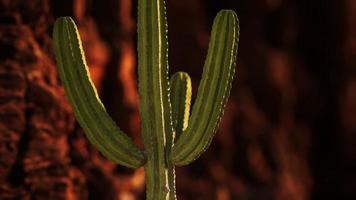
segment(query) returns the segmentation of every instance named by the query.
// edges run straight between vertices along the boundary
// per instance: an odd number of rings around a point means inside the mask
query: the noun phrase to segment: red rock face
[[[7,56],[2,58],[0,62],[1,83],[0,87],[1,95],[0,117],[1,135],[1,179],[4,192],[0,192],[0,198],[41,199],[67,199],[74,198],[79,199],[86,193],[82,191],[84,186],[85,180],[82,173],[70,165],[68,136],[74,125],[74,119],[63,95],[63,91],[58,82],[56,75],[55,67],[53,62],[39,45],[29,26],[18,22],[9,24],[2,24],[0,30],[1,49],[5,48]],[[73,191],[81,191],[77,193]]]
[[[355,124],[355,84],[355,4],[353,0],[310,1],[306,0],[250,0],[222,1],[182,0],[178,1],[167,1],[169,26],[170,62],[171,73],[181,70],[186,71],[192,76],[193,92],[197,89],[201,75],[213,17],[221,8],[231,8],[237,11],[240,19],[241,33],[236,81],[218,133],[208,151],[191,166],[177,169],[177,190],[179,199],[229,200],[240,199],[293,199],[297,200],[316,199],[356,199]],[[72,200],[95,199],[144,199],[144,171],[140,169],[134,172],[116,165],[102,157],[87,141],[82,131],[76,122],[57,77],[51,41],[53,21],[56,17],[68,15],[73,16],[79,27],[92,77],[108,112],[129,135],[141,146],[136,79],[135,13],[137,1],[119,0],[97,1],[0,0],[0,199],[65,199]]]

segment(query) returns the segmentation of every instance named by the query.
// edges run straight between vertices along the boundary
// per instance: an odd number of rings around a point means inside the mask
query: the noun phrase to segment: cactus
[[[191,83],[189,75],[183,72],[179,72],[168,78],[168,58],[167,24],[164,0],[138,0],[138,66],[140,105],[141,126],[144,145],[144,151],[134,145],[130,138],[117,127],[106,111],[90,78],[78,30],[73,20],[69,17],[61,17],[56,20],[53,34],[55,51],[59,76],[64,86],[66,94],[75,114],[76,118],[92,144],[106,157],[116,163],[133,168],[144,166],[146,181],[146,196],[148,200],[176,199],[174,165],[187,165],[199,157],[209,145],[217,128],[230,92],[232,80],[234,75],[239,31],[237,17],[233,10],[221,10],[214,21],[209,48],[203,71],[202,79],[199,86],[197,96],[190,117]]]

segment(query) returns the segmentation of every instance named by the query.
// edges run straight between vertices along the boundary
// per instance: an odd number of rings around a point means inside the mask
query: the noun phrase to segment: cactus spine
[[[138,66],[141,122],[142,134],[145,148],[143,152],[134,145],[130,138],[117,127],[114,122],[106,112],[91,81],[79,34],[74,21],[69,17],[64,17],[57,19],[54,28],[53,38],[59,76],[63,84],[69,101],[73,108],[76,117],[91,143],[109,159],[119,164],[133,168],[144,166],[146,177],[146,195],[148,200],[176,200],[174,166],[188,164],[199,157],[209,145],[217,128],[230,92],[232,80],[234,75],[239,31],[237,17],[233,11],[227,10],[220,11],[214,21],[209,48],[197,97],[190,117],[191,84],[189,75],[183,72],[176,73],[169,80],[167,29],[167,24],[164,0],[138,0]]]

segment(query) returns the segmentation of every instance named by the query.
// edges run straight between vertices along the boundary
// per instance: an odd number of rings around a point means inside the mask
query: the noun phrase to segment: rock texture
[[[355,69],[356,29],[355,1],[351,0],[224,0],[218,1],[181,0],[167,1],[169,25],[170,61],[171,74],[181,69],[192,75],[193,91],[198,87],[213,18],[219,9],[232,8],[237,11],[240,19],[241,32],[237,77],[220,129],[208,151],[192,165],[177,169],[177,192],[180,199],[224,200],[247,199],[305,200],[310,199],[356,199],[355,179],[356,153],[356,73]],[[76,122],[57,76],[51,42],[51,35],[54,19],[60,16],[71,15],[77,22],[82,38],[93,80],[108,111],[124,131],[141,147],[136,79],[135,22],[137,1],[121,0],[94,1],[84,0],[62,1],[58,0],[0,0],[0,199],[114,200],[144,199],[144,173],[142,169],[132,171],[116,165],[102,157],[87,141],[81,129]]]

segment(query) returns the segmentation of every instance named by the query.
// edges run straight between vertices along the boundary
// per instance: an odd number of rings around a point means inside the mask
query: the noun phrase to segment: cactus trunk
[[[167,26],[164,1],[160,0],[138,0],[138,67],[141,121],[142,134],[147,158],[147,163],[145,164],[147,200],[157,200],[174,199],[174,184],[172,178],[174,171],[174,166],[169,161],[167,156],[173,143],[174,132],[172,127],[171,110],[169,95],[168,68],[168,59]]]

